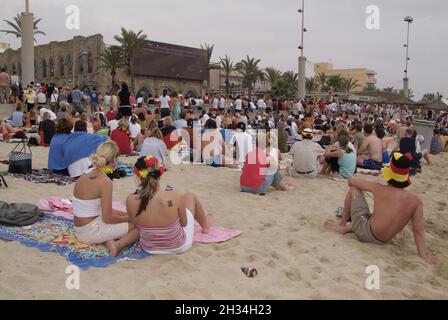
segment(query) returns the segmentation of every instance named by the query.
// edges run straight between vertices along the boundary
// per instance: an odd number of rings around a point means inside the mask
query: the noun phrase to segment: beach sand
[[[100,269],[81,271],[80,290],[66,290],[66,267],[70,265],[65,258],[54,253],[44,253],[17,243],[0,240],[0,299],[267,299],[448,299],[448,202],[446,188],[448,184],[448,154],[433,158],[432,166],[423,166],[423,173],[414,179],[410,190],[419,193],[424,200],[426,236],[430,253],[437,255],[440,261],[436,266],[427,264],[418,255],[409,226],[389,244],[382,246],[359,243],[353,235],[342,236],[325,230],[323,226],[326,219],[335,219],[336,208],[342,205],[348,184],[326,179],[291,179],[297,186],[296,191],[288,193],[270,192],[263,197],[239,193],[239,172],[226,169],[217,169],[201,166],[173,166],[163,178],[163,184],[173,185],[179,191],[192,191],[198,194],[208,212],[213,213],[217,225],[244,231],[240,237],[223,244],[211,245],[194,245],[190,251],[180,256],[152,256],[143,260],[123,262]],[[39,199],[54,195],[70,198],[74,186],[39,185],[6,176],[10,189],[0,189],[0,199],[4,201],[36,203]],[[136,190],[134,177],[114,181],[114,201],[125,201],[127,195]],[[366,290],[366,268],[371,264],[380,268],[380,290]],[[33,168],[46,167],[48,149],[33,147]],[[239,269],[244,266],[256,268],[259,276],[248,279]],[[7,160],[12,145],[0,142],[0,160]],[[0,164],[0,171],[6,171],[8,166]],[[125,158],[124,162],[132,162],[137,158]]]

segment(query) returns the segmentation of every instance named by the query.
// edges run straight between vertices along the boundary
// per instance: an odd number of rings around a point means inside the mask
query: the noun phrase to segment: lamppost
[[[407,42],[404,46],[406,49],[406,66],[404,71],[405,73],[405,77],[403,80],[403,93],[404,97],[409,98],[409,87],[408,68],[408,64],[410,59],[409,56],[409,35],[410,25],[413,21],[413,17],[408,16],[403,20],[408,23],[407,28]]]
[[[302,0],[302,8],[297,11],[302,15],[301,28],[301,45],[299,46],[299,50],[301,51],[299,59],[299,66],[298,89],[298,96],[299,100],[304,99],[306,95],[306,59],[304,56],[304,33],[308,31],[305,27],[304,12],[304,6],[305,2],[306,1]]]
[[[25,0],[25,11],[21,15],[21,29],[22,33],[21,42],[21,54],[22,76],[22,82],[24,86],[25,86],[34,81],[35,72],[34,71],[34,18],[33,13],[30,13],[30,9],[29,0]]]

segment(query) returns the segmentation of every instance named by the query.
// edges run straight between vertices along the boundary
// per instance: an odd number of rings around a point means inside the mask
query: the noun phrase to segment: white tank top
[[[102,211],[101,210],[101,198],[90,200],[85,200],[79,199],[75,197],[72,197],[72,201],[74,216],[81,218],[92,218],[96,217],[101,216]],[[87,170],[84,174],[87,174],[96,169],[92,168]]]
[[[81,218],[90,218],[97,217],[101,215],[101,198],[97,199],[89,200],[82,200],[74,197],[70,200],[72,200],[73,209],[74,213],[74,216]]]

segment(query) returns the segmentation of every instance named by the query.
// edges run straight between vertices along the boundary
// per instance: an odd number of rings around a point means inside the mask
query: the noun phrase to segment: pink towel
[[[194,239],[193,242],[198,243],[210,244],[211,243],[220,243],[225,242],[234,238],[238,237],[242,232],[238,230],[227,230],[223,228],[214,226],[215,227],[211,227],[209,234],[203,234],[201,226],[196,222],[195,227]]]
[[[38,208],[43,211],[51,212],[53,215],[63,217],[69,219],[73,219],[74,217],[73,210],[73,206],[66,200],[59,197],[53,197],[55,196],[45,199],[41,199],[37,204]],[[126,207],[122,204],[118,202],[113,202],[112,208],[125,214],[126,214]]]

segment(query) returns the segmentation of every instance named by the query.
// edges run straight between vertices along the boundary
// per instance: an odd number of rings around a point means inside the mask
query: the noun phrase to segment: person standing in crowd
[[[11,91],[14,98],[14,103],[17,103],[20,95],[20,82],[19,77],[16,73],[15,70],[11,76]]]
[[[53,112],[58,112],[59,108],[59,104],[58,100],[59,94],[59,89],[55,87],[50,97],[50,107]]]
[[[4,104],[9,102],[9,95],[11,80],[9,75],[4,68],[1,69],[0,78],[0,104]]]
[[[163,91],[162,97],[161,95],[159,99],[160,101],[160,109],[161,117],[162,119],[166,117],[170,116],[171,112],[170,111],[170,97],[168,96],[168,92],[165,88]]]
[[[27,112],[29,113],[35,106],[37,98],[36,92],[33,90],[32,86],[28,86],[27,90],[24,95],[24,103],[28,104],[27,105]]]
[[[72,103],[74,107],[75,110],[80,114],[84,113],[81,103],[83,95],[83,94],[79,89],[78,85],[76,85],[72,91],[71,94]]]
[[[118,97],[119,113],[128,118],[132,116],[132,109],[130,103],[130,98],[131,94],[128,86],[126,82],[122,82],[121,89],[118,95]]]
[[[93,87],[91,92],[90,95],[91,112],[92,114],[98,111],[99,101],[99,94],[96,88],[97,87]]]

